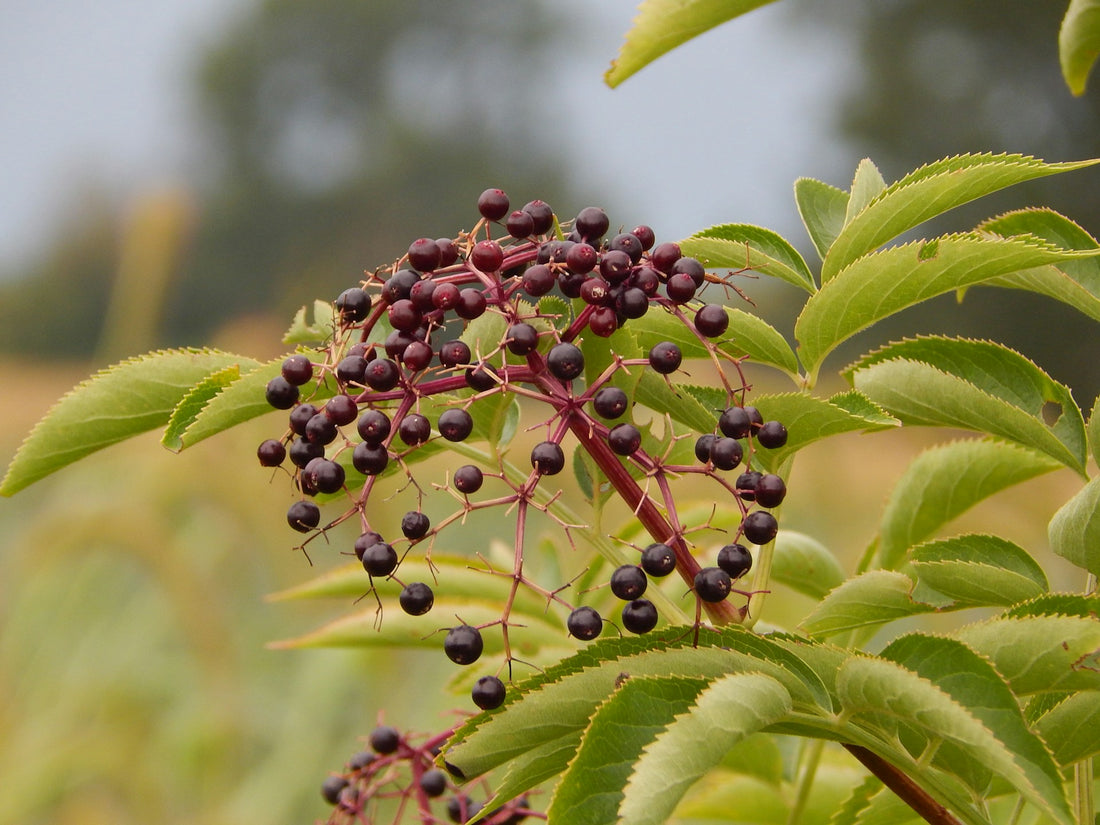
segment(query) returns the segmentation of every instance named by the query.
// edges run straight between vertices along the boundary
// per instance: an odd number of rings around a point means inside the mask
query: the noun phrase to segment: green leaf
[[[1051,547],[1058,555],[1096,575],[1100,575],[1100,477],[1091,481],[1060,508],[1049,523],[1048,532]]]
[[[927,538],[945,524],[985,498],[1003,489],[1058,468],[1058,464],[1049,458],[1004,442],[988,440],[963,440],[933,447],[920,454],[909,466],[892,491],[881,520],[879,552],[882,567],[895,568],[902,562],[908,549]]]
[[[988,658],[1018,696],[1053,691],[1100,690],[1100,623],[1095,616],[1041,615],[1026,616],[1006,615],[962,628],[954,635],[982,655]]]
[[[944,159],[924,166],[910,173],[885,189],[845,225],[825,256],[821,276],[823,286],[859,258],[901,234],[936,216],[968,202],[1009,186],[1042,177],[1087,167],[1097,161],[1047,164],[1035,158],[1021,155],[967,154]]]
[[[1056,761],[1065,766],[1100,753],[1100,738],[1095,734],[1100,728],[1100,691],[1092,690],[1071,695],[1037,720],[1035,727],[1040,736],[1047,742]]]
[[[844,227],[850,194],[840,189],[811,178],[803,177],[795,182],[795,197],[798,211],[819,256],[824,259],[830,247]]]
[[[102,370],[73,389],[57,402],[37,424],[16,453],[0,485],[0,495],[9,496],[57,470],[93,452],[168,423],[173,411],[195,386],[212,373],[252,360],[235,354],[209,349],[179,349],[159,351],[125,361]]]
[[[673,420],[685,425],[696,432],[711,432],[717,423],[718,414],[714,407],[704,406],[684,384],[674,387],[662,376],[649,369],[642,371],[636,390],[635,401],[661,414],[669,414]]]
[[[907,575],[887,570],[874,570],[849,579],[829,593],[799,625],[803,630],[813,636],[825,636],[886,623],[894,620],[935,610],[934,606],[913,599],[914,582]]]
[[[212,373],[193,387],[184,397],[174,409],[162,438],[162,443],[165,447],[178,451],[185,446],[183,436],[212,398],[241,377],[241,365],[234,364]],[[241,360],[246,368],[254,368],[259,366],[259,362]]]
[[[799,592],[814,598],[821,598],[844,581],[845,573],[833,554],[822,544],[808,535],[791,530],[780,530],[775,542],[772,564],[771,579],[784,584]]]
[[[876,165],[868,158],[864,158],[858,163],[850,191],[844,223],[848,224],[865,208],[888,187]]]
[[[706,685],[706,680],[680,677],[631,677],[624,680],[608,700],[597,709],[583,735],[580,746],[555,791],[547,811],[549,820],[586,825],[614,825],[625,786],[643,749],[680,714],[688,710]]]
[[[920,544],[910,552],[909,559],[922,582],[954,600],[958,605],[1009,605],[1041,595],[1048,589],[1047,579],[1041,567],[1024,549],[1009,541],[992,535],[968,534],[947,539]]]
[[[639,11],[618,55],[605,74],[605,82],[613,88],[661,56],[687,41],[727,21],[773,1],[769,0],[644,0],[639,7]]]
[[[750,224],[723,224],[700,231],[680,242],[681,251],[686,255],[698,258],[709,268],[747,269],[781,279],[812,294],[817,289],[813,276],[801,255],[790,243],[774,231]]]
[[[815,375],[826,356],[843,341],[885,317],[933,297],[1024,269],[1065,262],[1092,254],[1086,251],[1061,249],[1039,239],[1025,236],[1002,238],[974,233],[946,235],[932,241],[915,241],[862,256],[837,273],[809,298],[796,321],[794,334],[800,343],[799,354],[804,367]]]
[[[312,307],[312,321],[306,321],[306,306],[301,307],[292,320],[291,326],[284,334],[283,343],[291,346],[301,344],[308,345],[322,343],[329,340],[335,332],[335,311],[332,303],[320,300],[314,300]]]
[[[1094,400],[1087,429],[1088,440],[1094,461],[1100,465],[1100,395]]]
[[[1100,0],[1071,0],[1062,22],[1059,34],[1059,54],[1063,76],[1072,93],[1079,96],[1084,94],[1089,74],[1100,52]]]
[[[625,791],[620,811],[621,819],[636,825],[657,825],[664,823],[685,793],[706,771],[715,766],[732,747],[749,735],[786,716],[792,708],[792,700],[782,684],[763,674],[747,673],[729,675],[714,681],[703,691],[690,711],[678,717],[646,750],[637,764]]]
[[[1000,676],[987,661],[957,640],[911,633],[892,642],[880,654],[883,658],[894,661],[935,685],[962,706],[1000,741],[1024,775],[1021,781],[1013,782],[1014,787],[1034,804],[1060,822],[1072,824],[1072,812],[1065,796],[1059,771],[1042,741],[1028,728],[1016,698]],[[941,748],[935,756],[943,769],[963,774],[971,757],[965,750],[957,753]]]

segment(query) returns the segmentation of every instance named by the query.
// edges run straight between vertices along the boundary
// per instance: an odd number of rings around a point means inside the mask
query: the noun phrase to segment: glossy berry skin
[[[341,426],[349,424],[358,417],[358,407],[355,401],[348,395],[341,394],[328,399],[323,408],[324,414],[337,425]]]
[[[697,287],[701,287],[705,280],[705,270],[701,262],[694,258],[688,257],[682,257],[673,264],[670,275],[682,274],[686,274],[690,276]]]
[[[648,579],[643,569],[636,565],[622,565],[613,572],[610,579],[610,589],[617,598],[628,601],[639,598],[646,590],[648,583]]]
[[[403,517],[401,523],[401,530],[404,536],[411,540],[416,540],[425,536],[430,528],[430,520],[427,515],[419,511],[409,511]]]
[[[539,475],[556,475],[564,468],[565,458],[563,450],[556,442],[542,442],[533,447],[531,453],[531,464]]]
[[[522,288],[530,297],[539,297],[550,292],[557,282],[556,276],[548,266],[541,264],[536,264],[529,267],[522,276]]]
[[[551,374],[563,381],[571,381],[582,374],[584,367],[584,358],[580,349],[572,343],[563,342],[555,345],[551,348],[547,356],[547,367]]]
[[[480,290],[473,288],[460,289],[457,303],[454,308],[455,315],[465,320],[473,320],[484,314],[487,304],[487,300],[484,294]]]
[[[714,603],[722,601],[728,597],[732,587],[732,581],[730,575],[719,567],[706,567],[701,570],[695,576],[693,588],[697,596],[705,602]]]
[[[745,517],[742,524],[742,534],[750,542],[757,545],[764,545],[775,539],[778,529],[778,522],[772,514],[763,510],[756,510]]]
[[[292,408],[299,398],[299,389],[297,385],[291,384],[284,376],[280,375],[271,379],[266,386],[265,397],[268,404],[276,409],[284,410]]]
[[[477,203],[478,210],[482,216],[491,221],[498,221],[504,218],[509,212],[510,203],[507,194],[499,188],[490,188],[483,191],[479,197]]]
[[[582,606],[574,609],[567,619],[567,627],[570,635],[583,641],[589,641],[599,636],[602,631],[603,621],[598,612],[589,606]]]
[[[767,508],[773,508],[779,506],[784,499],[787,491],[784,480],[780,476],[773,474],[763,474],[757,481],[755,487],[755,499],[760,506]]]
[[[334,494],[343,488],[345,480],[345,471],[342,465],[333,460],[322,458],[318,458],[311,461],[303,473],[303,477],[308,473],[311,477],[312,486],[317,492],[325,494]]]
[[[787,443],[788,435],[787,427],[778,421],[767,421],[762,424],[755,435],[757,443],[764,448],[773,449],[781,447]]]
[[[631,234],[635,236],[642,245],[643,250],[648,250],[653,247],[655,240],[655,234],[653,229],[647,225],[640,225],[631,230]]]
[[[430,798],[436,798],[445,793],[447,786],[447,779],[445,774],[441,770],[433,768],[423,773],[420,778],[419,785],[422,791]]]
[[[471,363],[472,354],[471,349],[464,341],[458,340],[454,340],[446,342],[439,347],[439,361],[442,366],[450,368]]]
[[[672,272],[673,267],[678,260],[682,257],[681,249],[679,245],[673,242],[664,242],[653,247],[650,253],[650,264],[657,270],[667,275]]]
[[[349,784],[348,780],[341,776],[329,776],[323,783],[321,787],[321,793],[323,798],[331,805],[336,805],[339,801],[341,793]]]
[[[586,207],[577,214],[574,223],[574,228],[583,239],[591,243],[602,237],[607,231],[610,225],[610,221],[605,211],[598,207]]]
[[[306,425],[303,435],[309,442],[325,445],[332,443],[338,435],[339,431],[334,421],[323,413],[317,413],[310,418]]]
[[[675,372],[680,366],[682,362],[682,353],[678,346],[671,342],[665,341],[655,345],[650,350],[648,358],[650,366],[658,373],[665,375]]]
[[[435,240],[428,238],[419,238],[411,243],[407,251],[409,264],[418,271],[422,273],[429,273],[439,266],[442,258],[442,250]]]
[[[509,352],[515,355],[524,356],[536,350],[538,346],[539,338],[537,329],[528,323],[521,322],[513,325],[508,329],[505,341]]]
[[[305,385],[313,376],[313,367],[308,358],[302,354],[294,354],[285,359],[281,367],[281,374],[288,382],[296,386]]]
[[[723,306],[715,304],[709,304],[700,308],[696,314],[694,324],[699,333],[708,338],[717,338],[725,333],[729,324],[729,317]]]
[[[502,680],[495,676],[485,676],[478,679],[471,692],[471,697],[475,705],[483,710],[492,710],[503,704],[507,690]]]
[[[367,364],[364,374],[365,383],[373,389],[380,392],[392,390],[397,386],[400,378],[400,371],[395,362],[388,359],[376,358]]]
[[[366,442],[375,445],[381,444],[391,432],[391,421],[386,414],[378,410],[368,409],[361,414],[357,423],[357,430],[362,439]]]
[[[308,423],[318,412],[317,408],[310,402],[300,404],[293,408],[289,415],[288,419],[291,430],[298,435],[304,436]]]
[[[276,467],[281,465],[285,459],[287,454],[286,448],[282,442],[274,439],[267,439],[261,443],[257,449],[257,456],[261,465],[265,467]]]
[[[440,414],[437,424],[438,431],[447,440],[453,442],[460,442],[464,440],[471,434],[474,424],[473,418],[467,410],[456,408],[446,410]]]
[[[649,600],[640,598],[631,601],[623,607],[621,618],[623,626],[631,633],[640,634],[648,632],[654,628],[658,621],[658,614],[655,606]]]
[[[398,564],[398,556],[392,545],[385,542],[379,542],[365,549],[362,558],[362,564],[367,573],[373,576],[385,577],[391,574],[396,568]]]
[[[434,603],[434,594],[430,586],[422,582],[412,582],[404,587],[399,595],[399,603],[402,609],[406,614],[414,616],[423,615],[430,611]]]
[[[684,273],[678,273],[669,277],[666,287],[666,293],[669,299],[677,304],[685,304],[693,299],[697,291],[697,287],[692,278],[688,275]]]
[[[366,549],[376,544],[385,542],[383,538],[379,533],[373,531],[366,531],[356,538],[353,547],[356,556],[359,561],[362,561],[363,555]]]
[[[533,217],[528,213],[521,210],[517,210],[510,213],[507,218],[505,224],[507,230],[510,236],[514,238],[521,239],[526,238],[533,234],[534,226],[535,223]]]
[[[455,470],[453,478],[454,487],[460,492],[467,495],[477,492],[482,486],[484,478],[481,469],[474,465],[463,465]]]
[[[458,304],[460,300],[460,290],[454,283],[438,283],[432,293],[432,304],[434,308],[445,311],[449,311],[455,308]]]
[[[623,456],[629,456],[636,452],[641,446],[641,434],[637,427],[629,423],[623,423],[615,426],[608,432],[608,443],[614,453]]]
[[[314,502],[298,501],[292,504],[287,512],[287,522],[295,531],[306,533],[317,527],[320,521],[320,510]]]
[[[589,330],[594,334],[600,337],[606,338],[612,335],[619,327],[619,320],[618,315],[614,308],[610,306],[601,306],[594,309],[589,318]]]
[[[573,272],[579,274],[587,274],[594,269],[599,259],[599,254],[595,248],[587,243],[577,243],[567,251],[565,262],[568,268]]]
[[[352,463],[356,470],[365,475],[377,475],[383,472],[388,464],[389,458],[387,449],[382,444],[371,444],[367,442],[362,442],[355,447],[353,451]]]
[[[621,417],[628,408],[630,404],[628,396],[622,389],[612,386],[605,386],[598,390],[593,397],[592,402],[593,409],[597,414],[606,419],[613,419]]]
[[[406,346],[400,357],[401,361],[407,369],[416,372],[426,369],[431,363],[434,354],[431,346],[423,341],[413,341]]]
[[[734,543],[723,546],[719,551],[717,557],[717,566],[726,572],[733,580],[742,576],[751,569],[753,560],[751,554],[745,546],[738,543]]]
[[[631,233],[620,233],[612,238],[608,245],[608,249],[614,251],[620,251],[626,253],[630,259],[632,264],[637,264],[640,260],[644,249],[641,241],[638,237]]]
[[[444,640],[444,650],[449,659],[459,665],[469,665],[476,661],[482,655],[484,644],[480,631],[475,627],[468,625],[460,625],[450,629]]]
[[[348,324],[360,322],[366,318],[371,306],[371,296],[360,288],[356,287],[345,290],[336,300],[335,304],[343,323]]]
[[[482,362],[466,370],[465,375],[465,381],[468,386],[478,392],[484,392],[493,389],[500,385],[498,382],[499,375],[494,367],[486,362]]]
[[[646,547],[642,552],[640,565],[649,576],[660,577],[668,575],[675,569],[676,562],[674,550],[666,544],[660,543],[654,543]]]
[[[360,355],[348,355],[337,364],[335,372],[338,380],[344,385],[353,384],[361,386],[365,386],[365,373],[367,365],[366,359]]]
[[[741,474],[735,482],[735,488],[742,499],[748,501],[754,501],[756,486],[762,474],[757,471],[748,471]]]
[[[742,407],[735,407],[727,408],[720,416],[718,423],[721,431],[725,436],[736,439],[745,438],[751,430],[751,419],[749,413]]]
[[[393,753],[397,751],[400,745],[400,735],[396,728],[389,726],[378,726],[370,733],[368,741],[371,747],[376,753],[384,755]]]
[[[470,255],[470,264],[480,271],[486,273],[490,273],[498,271],[503,263],[504,255],[502,247],[496,241],[484,240],[474,245]]]
[[[701,462],[706,463],[710,461],[711,453],[713,446],[717,439],[715,435],[708,433],[698,437],[694,446],[694,453],[697,459]]]
[[[288,450],[288,454],[292,462],[296,467],[303,468],[312,460],[324,455],[324,446],[320,444],[310,442],[302,438],[296,438],[291,441]]]
[[[716,438],[711,446],[710,455],[710,460],[717,469],[724,470],[732,470],[740,464],[743,457],[743,449],[739,441],[728,437]]]
[[[407,446],[416,446],[427,441],[430,436],[431,428],[429,420],[423,415],[416,413],[408,413],[401,421],[398,428],[398,435]]]
[[[553,211],[550,205],[540,200],[534,200],[524,205],[522,210],[530,215],[533,220],[533,224],[532,233],[538,235],[544,234],[552,228],[554,216]]]

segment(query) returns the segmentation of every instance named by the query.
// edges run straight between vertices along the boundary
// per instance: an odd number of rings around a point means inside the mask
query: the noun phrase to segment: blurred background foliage
[[[183,187],[155,187],[123,209],[110,191],[88,187],[57,221],[51,242],[23,269],[0,282],[1,455],[6,458],[51,402],[92,368],[154,346],[213,343],[261,358],[277,355],[281,330],[299,304],[336,294],[369,268],[393,259],[416,236],[449,234],[472,223],[472,201],[487,185],[575,210],[596,196],[614,217],[629,199],[626,188],[592,193],[570,173],[579,155],[600,157],[602,135],[621,129],[674,134],[676,89],[655,89],[633,123],[576,111],[555,84],[587,41],[584,20],[561,21],[549,3],[448,4],[421,0],[265,0],[250,4],[195,60],[199,172]],[[150,437],[105,453],[0,504],[0,771],[0,824],[303,822],[323,815],[318,783],[354,751],[384,704],[388,721],[426,731],[449,723],[438,690],[401,690],[409,684],[442,685],[449,671],[431,658],[330,651],[269,652],[265,642],[298,634],[332,614],[324,606],[264,603],[264,595],[311,575],[281,519],[288,491],[256,474],[253,447],[271,428],[261,424],[169,458]],[[857,158],[870,155],[890,181],[925,161],[964,151],[1015,151],[1060,161],[1100,155],[1097,93],[1075,100],[1061,84],[1055,49],[1062,4],[1012,0],[980,5],[938,0],[839,0],[826,10],[808,0],[789,0],[771,7],[805,48],[853,55],[824,109],[835,114],[816,137],[823,150],[800,161],[801,172],[846,187]],[[885,491],[923,442],[878,436],[835,440],[808,450],[791,483],[785,525],[818,535],[848,560],[858,555],[875,524]],[[1040,298],[986,290],[958,306],[948,297],[923,313],[904,313],[882,336],[941,331],[999,337],[1072,385],[1086,410],[1100,387],[1092,324]],[[1022,186],[949,217],[936,231],[964,228],[999,210],[1045,202],[1100,234],[1094,196],[1100,177],[1091,170]],[[1041,555],[1044,523],[1075,481],[1057,475],[1034,483],[973,513]],[[738,140],[696,123],[683,147],[721,164]],[[766,318],[789,331],[792,315],[783,286],[748,285]],[[737,106],[739,77],[722,77],[716,106]],[[564,140],[558,127],[581,116],[590,120],[580,144]],[[764,119],[745,127],[781,132],[807,126]],[[807,606],[796,601],[788,616],[774,599],[775,621],[795,621]],[[638,153],[639,174],[662,160]],[[685,197],[684,192],[652,192],[654,201]],[[753,214],[726,214],[723,220],[755,222]],[[845,483],[811,484],[823,475]]]

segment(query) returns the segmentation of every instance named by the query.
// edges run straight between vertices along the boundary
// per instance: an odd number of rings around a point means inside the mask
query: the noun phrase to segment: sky
[[[746,222],[764,225],[803,241],[790,189],[796,176],[811,175],[844,186],[855,162],[829,134],[827,100],[849,70],[842,52],[789,33],[785,3],[768,5],[684,45],[612,91],[601,80],[635,14],[635,0],[559,0],[558,8],[588,22],[579,52],[564,57],[556,78],[579,108],[640,125],[602,136],[595,147],[582,118],[557,125],[577,160],[570,173],[584,178],[588,189],[616,192],[616,202],[636,205],[640,214],[622,216],[622,223],[645,221],[654,225],[660,237],[681,237],[718,222]],[[194,162],[188,87],[196,56],[250,0],[160,0],[154,3],[0,0],[0,235],[0,272],[11,272],[31,261],[75,200],[71,195],[90,185],[122,199],[185,178]]]

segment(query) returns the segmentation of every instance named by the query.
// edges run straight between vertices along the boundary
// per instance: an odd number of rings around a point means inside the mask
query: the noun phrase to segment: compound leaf
[[[1064,766],[1100,753],[1100,737],[1096,736],[1096,731],[1100,729],[1100,691],[1090,690],[1073,694],[1038,719],[1035,724],[1036,731],[1049,745],[1057,762]]]
[[[703,230],[679,242],[683,254],[698,258],[709,268],[747,269],[781,279],[812,294],[817,289],[813,276],[801,255],[790,243],[774,231],[750,224],[723,224]]]
[[[797,209],[819,256],[824,259],[830,247],[844,226],[850,194],[840,189],[812,178],[804,177],[796,180],[794,187]]]
[[[1096,575],[1100,575],[1100,477],[1091,481],[1060,508],[1049,523],[1048,532],[1051,547],[1058,555]]]
[[[171,415],[161,443],[169,449],[180,450],[185,446],[183,436],[211,399],[241,377],[241,364],[233,364],[223,369],[213,372],[193,387],[176,406]],[[254,368],[259,366],[259,362],[241,359],[245,368]]]
[[[803,630],[813,636],[827,636],[842,632],[886,623],[893,620],[936,610],[933,605],[913,599],[914,581],[904,574],[887,570],[874,570],[849,579],[829,593],[799,625]]]
[[[955,601],[957,605],[1011,605],[1040,595],[1048,589],[1047,579],[1040,565],[1022,548],[1010,541],[993,535],[968,534],[918,545],[909,553],[909,560],[922,582]]]

